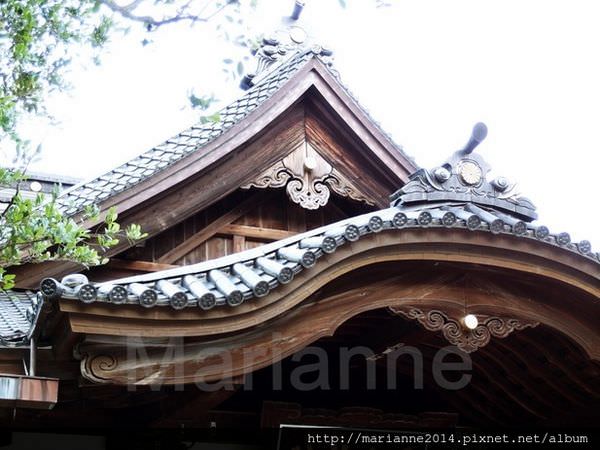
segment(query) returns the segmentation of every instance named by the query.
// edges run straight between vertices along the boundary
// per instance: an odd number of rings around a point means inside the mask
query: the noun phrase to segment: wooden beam
[[[598,282],[600,271],[596,264],[587,275],[569,268],[583,265],[572,261],[582,257],[535,241],[527,243],[521,238],[507,235],[489,236],[458,229],[428,229],[420,230],[403,229],[401,233],[385,231],[342,246],[334,253],[327,256],[327,260],[297,275],[292,283],[277,288],[259,302],[246,302],[234,309],[214,308],[210,311],[188,308],[185,314],[176,314],[168,308],[154,308],[150,310],[133,305],[85,304],[66,300],[60,302],[61,311],[72,313],[69,318],[74,329],[82,333],[127,335],[132,332],[147,336],[182,336],[184,332],[190,335],[204,335],[230,332],[265,322],[289,310],[331,281],[349,272],[379,263],[392,262],[410,267],[417,261],[452,264],[462,268],[469,268],[476,264],[499,273],[510,273],[513,280],[518,274],[528,283],[542,283],[545,287],[553,280],[554,289],[543,293],[548,297],[531,310],[532,300],[525,302],[531,318],[547,324],[572,337],[596,358],[600,359],[600,346],[594,345],[598,338],[592,331],[597,328],[594,299],[600,297]],[[490,307],[489,314],[497,308],[505,309],[509,300],[512,304],[520,304],[519,295],[495,297],[511,288],[504,283],[503,289],[497,288],[492,298],[481,303]],[[464,286],[456,287],[455,296],[460,299],[459,305],[464,305]],[[479,296],[487,290],[472,288]],[[557,295],[564,289],[570,294]],[[393,298],[402,298],[397,291]],[[446,298],[442,292],[437,298]],[[388,269],[383,267],[382,277]],[[191,325],[182,327],[186,321]],[[577,310],[577,319],[572,312]]]
[[[129,270],[136,271],[149,272],[153,272],[175,268],[180,267],[179,265],[165,264],[146,261],[134,260],[111,259],[108,264],[109,267]]]
[[[297,235],[298,233],[285,230],[276,229],[234,224],[228,224],[219,230],[219,234],[234,235],[241,236],[248,238],[270,241],[276,241]]]
[[[270,196],[265,196],[264,192],[258,192],[253,195],[226,213],[209,224],[204,228],[179,245],[167,252],[157,260],[158,263],[167,264],[171,264],[182,257],[219,232],[223,228],[258,206]]]
[[[329,295],[318,297],[286,314],[280,314],[266,326],[256,327],[249,331],[234,333],[234,326],[223,327],[215,333],[222,335],[186,343],[185,354],[191,356],[183,361],[171,357],[172,363],[165,359],[165,347],[160,344],[146,346],[147,356],[135,369],[139,376],[149,380],[148,370],[154,370],[164,377],[168,374],[168,383],[191,383],[199,380],[210,382],[246,374],[272,364],[305,347],[322,337],[333,335],[344,322],[361,313],[408,302],[444,310],[464,311],[464,299],[469,298],[470,305],[484,312],[486,307],[493,307],[500,315],[516,313],[517,318],[532,316],[544,322],[550,322],[546,308],[540,308],[540,303],[554,301],[553,296],[539,291],[539,284],[518,282],[522,291],[519,299],[498,294],[494,291],[483,291],[471,284],[467,288],[455,277],[465,269],[442,265],[430,270],[418,266],[407,272],[402,266],[392,265],[392,278],[383,279],[369,278],[367,284],[360,282],[354,287],[347,282]],[[123,354],[113,350],[128,343],[125,337],[120,342],[95,343],[90,341],[79,346],[84,359],[81,373],[90,380],[109,380],[118,384],[131,382],[131,366]],[[188,334],[181,320],[168,323],[168,331],[174,331],[173,336],[199,336],[198,332]],[[192,356],[205,351],[207,344],[223,349],[206,359],[200,360]],[[161,320],[139,322],[139,330],[159,330]],[[308,291],[315,292],[315,286],[298,276],[294,281]],[[581,330],[581,336],[593,346],[598,342],[591,331]],[[113,356],[117,362],[106,369],[102,363],[107,355]],[[485,379],[495,380],[494,370],[479,371]],[[544,415],[543,408],[527,406],[532,414]],[[174,371],[179,363],[186,365],[178,380]],[[501,390],[510,390],[509,382],[502,379],[498,382]],[[115,335],[114,331],[95,329],[94,334]],[[217,362],[230,357],[226,372]],[[481,356],[473,355],[473,368],[477,369]],[[123,322],[113,324],[120,329],[133,329]],[[149,337],[166,337],[165,328]],[[517,393],[502,395],[518,403]],[[557,312],[561,320],[566,320],[564,312]],[[203,332],[212,325],[205,323],[201,327]],[[588,349],[582,348],[579,352],[584,359],[588,356],[582,352]],[[276,347],[277,355],[265,350]],[[363,281],[369,272],[363,272],[364,277],[354,277]],[[556,299],[564,302],[563,295],[555,295]],[[266,322],[254,318],[254,324]],[[394,336],[391,342],[396,343],[399,336]],[[252,361],[248,361],[246,355],[253,355]],[[582,324],[576,323],[578,333]],[[484,280],[488,274],[479,274]],[[561,333],[560,328],[552,332]],[[245,320],[237,317],[236,322]]]

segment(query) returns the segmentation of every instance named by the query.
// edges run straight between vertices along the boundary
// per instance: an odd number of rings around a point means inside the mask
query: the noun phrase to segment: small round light
[[[42,189],[42,184],[37,181],[32,181],[29,186],[31,191],[34,192],[40,192]]]
[[[463,318],[463,322],[466,327],[471,330],[477,328],[478,324],[478,320],[476,316],[472,314],[468,314]]]

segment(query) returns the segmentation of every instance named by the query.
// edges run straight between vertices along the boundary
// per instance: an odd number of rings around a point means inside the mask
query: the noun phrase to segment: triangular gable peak
[[[113,170],[89,182],[75,186],[60,196],[59,201],[66,213],[76,215],[88,205],[96,203],[104,210],[116,206],[123,223],[138,223],[151,238],[200,212],[241,188],[260,187],[287,192],[289,200],[306,209],[322,208],[334,196],[348,199],[372,208],[384,206],[388,195],[407,181],[416,166],[379,127],[349,93],[326,62],[321,48],[296,52],[270,69],[269,73],[244,95],[220,112],[220,122],[199,124]],[[27,287],[35,286],[42,278],[41,274],[59,276],[74,270],[74,265],[54,263],[18,270],[20,286]],[[130,246],[125,242],[111,250],[108,256],[118,255]]]
[[[403,152],[379,127],[349,93],[326,63],[321,62],[321,49],[313,49],[297,53],[271,71],[267,77],[253,87],[243,96],[219,112],[218,122],[199,123],[139,156],[95,179],[75,186],[62,194],[58,200],[68,214],[75,214],[86,206],[99,202],[103,208],[113,205],[128,209],[147,199],[151,194],[143,195],[142,187],[158,186],[168,188],[183,180],[185,176],[206,168],[258,137],[278,118],[297,103],[308,97],[310,105],[319,109],[314,113],[324,113],[328,119],[339,121],[335,125],[345,128],[338,131],[352,132],[362,145],[372,151],[373,164],[387,163],[391,166],[386,178],[396,181],[405,181],[415,168],[414,164]],[[312,136],[313,147],[319,146],[315,130]],[[177,177],[163,180],[177,171]]]

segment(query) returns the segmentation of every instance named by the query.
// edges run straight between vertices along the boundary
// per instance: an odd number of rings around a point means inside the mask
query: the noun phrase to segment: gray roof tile
[[[294,275],[304,270],[309,270],[326,254],[335,252],[340,246],[385,230],[394,230],[399,233],[406,229],[423,228],[459,228],[477,232],[489,232],[493,234],[511,234],[523,239],[535,240],[579,254],[600,265],[600,254],[593,253],[589,242],[572,243],[567,233],[550,234],[546,228],[534,222],[526,222],[515,216],[489,208],[477,207],[470,203],[448,202],[406,207],[400,205],[342,221],[250,250],[194,265],[100,283],[83,285],[85,289],[80,287],[70,288],[54,280],[46,279],[42,288],[48,296],[57,295],[86,302],[114,302],[111,298],[111,291],[124,288],[128,297],[119,303],[146,306],[170,306],[176,309],[199,306],[203,309],[227,305],[236,306],[242,302],[266,295],[280,285],[289,282]],[[150,292],[153,299],[152,303],[143,303],[143,289]],[[209,294],[213,302],[203,303],[205,294]],[[190,289],[190,283],[195,283],[203,289]],[[166,281],[171,288],[166,289],[162,283]],[[258,282],[265,281],[266,285]]]
[[[62,193],[57,200],[60,207],[68,214],[75,214],[86,206],[129,188],[164,169],[184,157],[198,150],[204,145],[222,134],[249,114],[277,90],[301,67],[312,57],[312,52],[308,51],[296,55],[270,76],[255,86],[242,97],[226,107],[219,114],[220,118],[219,122],[199,123],[139,156],[95,179],[75,186]]]
[[[35,323],[41,302],[37,295],[30,292],[19,292],[18,291],[0,291],[0,344],[8,346],[14,346],[25,343],[27,341]]]

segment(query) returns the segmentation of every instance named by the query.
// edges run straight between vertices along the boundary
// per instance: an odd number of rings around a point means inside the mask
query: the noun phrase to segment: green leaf
[[[111,207],[107,212],[105,218],[105,222],[108,224],[115,222],[117,219],[118,215],[115,207]]]

